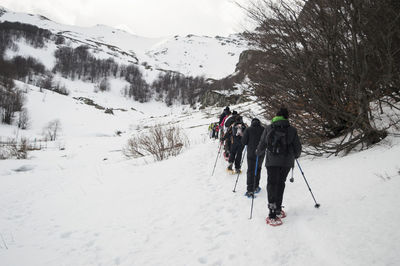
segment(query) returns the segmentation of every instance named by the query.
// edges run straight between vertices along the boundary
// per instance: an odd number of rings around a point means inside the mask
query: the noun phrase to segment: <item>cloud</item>
[[[43,15],[59,23],[83,26],[92,26],[97,24],[114,25],[124,25],[125,28],[134,29],[134,33],[143,36],[155,37],[180,34],[181,35],[192,33],[202,35],[226,35],[234,31],[239,29],[240,21],[244,19],[241,10],[234,4],[232,0],[128,0],[115,0],[111,1],[107,0],[44,0],[0,0],[0,4],[11,10],[15,11],[39,14]]]

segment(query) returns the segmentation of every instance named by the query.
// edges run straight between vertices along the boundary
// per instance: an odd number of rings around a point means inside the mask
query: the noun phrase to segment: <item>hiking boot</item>
[[[259,188],[258,186],[255,190],[255,193],[259,193],[261,190],[260,186]]]
[[[229,163],[228,168],[227,166],[227,170],[232,171],[233,171],[233,167],[232,169],[233,163]]]
[[[244,195],[249,198],[250,198],[254,197],[254,193],[252,192],[247,191]]]
[[[242,172],[241,169],[235,169],[235,172],[239,174]]]

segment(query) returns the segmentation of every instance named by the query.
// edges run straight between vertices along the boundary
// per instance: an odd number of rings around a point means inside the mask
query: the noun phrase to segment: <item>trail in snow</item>
[[[98,158],[64,157],[60,150],[50,155],[57,163],[51,166],[38,159],[36,167],[30,171],[1,175],[0,214],[0,233],[4,240],[0,250],[0,260],[7,265],[247,265],[395,265],[399,260],[397,253],[399,234],[395,227],[400,220],[398,212],[399,203],[394,201],[387,207],[387,200],[396,198],[399,185],[399,177],[384,181],[370,173],[376,169],[367,155],[375,151],[351,155],[348,159],[302,160],[303,169],[321,206],[315,210],[313,201],[299,172],[295,172],[295,183],[287,183],[284,203],[288,216],[281,227],[273,228],[266,225],[265,167],[263,168],[261,183],[263,189],[255,200],[253,218],[249,220],[251,200],[243,196],[245,189],[245,174],[240,175],[236,194],[232,192],[236,176],[225,173],[226,162],[222,158],[218,161],[215,175],[211,176],[218,144],[207,140],[202,144],[197,145],[177,157],[163,162],[135,165],[131,161],[115,160],[102,161]],[[389,157],[399,153],[397,147],[387,150]]]

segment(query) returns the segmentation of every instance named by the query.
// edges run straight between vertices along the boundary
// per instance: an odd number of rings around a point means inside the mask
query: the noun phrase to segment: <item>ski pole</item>
[[[255,184],[255,180],[257,175],[258,161],[258,155],[256,158],[256,162],[255,173],[253,181],[253,189],[252,200],[251,207],[250,218],[248,219],[252,219],[253,206],[254,202]]]
[[[221,151],[222,143],[220,143],[220,144],[217,156],[215,162],[214,167],[212,172],[212,176],[213,176],[217,162],[218,159]]]
[[[244,151],[242,157],[240,166],[242,166],[242,165],[245,155],[247,147],[247,144],[244,149]],[[240,173],[240,170],[239,172],[236,179],[235,185],[233,191],[234,192],[236,192],[236,188],[238,181]]]
[[[318,208],[320,207],[320,204],[317,203],[314,196],[308,183],[300,165],[297,159],[296,158],[296,162],[306,183],[310,192],[315,203],[315,206],[313,207]]]

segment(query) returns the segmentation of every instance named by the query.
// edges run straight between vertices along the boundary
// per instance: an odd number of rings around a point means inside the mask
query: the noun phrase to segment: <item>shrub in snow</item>
[[[65,86],[66,85],[60,85],[62,84],[58,83],[57,84],[54,88],[50,89],[55,92],[63,95],[68,96],[70,92],[69,91]]]
[[[150,128],[147,134],[141,134],[137,136],[133,137],[129,139],[127,145],[123,151],[125,155],[130,158],[135,158],[145,156],[149,154],[153,156],[155,160],[160,161],[179,154],[186,145],[187,147],[189,143],[186,134],[182,130],[182,129],[176,126],[162,127],[161,125],[157,125]]]
[[[11,159],[9,158],[26,159],[27,157],[28,151],[29,149],[28,140],[24,138],[22,138],[20,143],[18,144],[15,140],[11,140],[11,139],[4,142],[0,142],[0,160]]]

